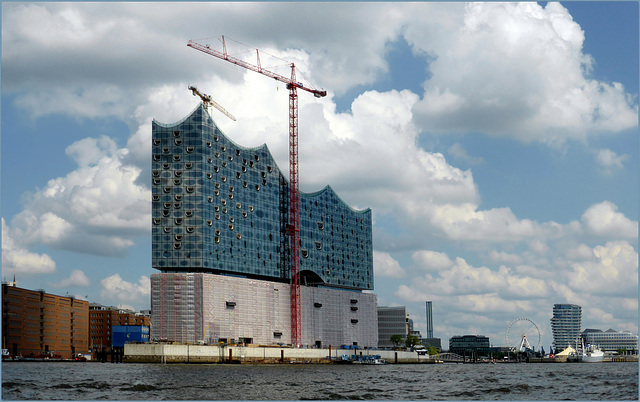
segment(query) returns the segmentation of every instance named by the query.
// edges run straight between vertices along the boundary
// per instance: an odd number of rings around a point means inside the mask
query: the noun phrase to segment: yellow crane
[[[209,106],[212,106],[234,121],[237,119],[227,111],[221,106],[217,103],[211,99],[211,96],[200,92],[195,86],[189,86],[188,89],[191,90],[193,95],[200,97],[203,103],[208,110]]]

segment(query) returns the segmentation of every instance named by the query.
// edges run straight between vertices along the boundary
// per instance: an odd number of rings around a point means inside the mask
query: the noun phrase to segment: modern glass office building
[[[290,280],[289,227],[289,183],[280,170],[266,145],[250,149],[239,145],[222,133],[201,102],[187,117],[176,123],[164,124],[154,120],[152,124],[152,266],[163,273],[200,273],[237,276],[251,280],[262,280],[288,284]],[[300,193],[300,268],[302,285],[356,291],[373,289],[372,223],[370,209],[358,211],[349,206],[328,186],[316,193]]]
[[[551,319],[551,326],[553,337],[553,348],[559,352],[565,349],[569,346],[575,347],[579,342],[581,334],[581,306],[570,304],[554,304],[553,309],[553,315]]]

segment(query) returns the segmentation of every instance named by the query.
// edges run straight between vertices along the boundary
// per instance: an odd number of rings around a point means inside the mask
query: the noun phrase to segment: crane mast
[[[299,221],[299,180],[298,157],[298,99],[297,88],[311,93],[318,98],[326,96],[327,92],[306,87],[296,81],[295,64],[291,63],[291,76],[287,77],[263,68],[260,62],[260,52],[256,49],[257,64],[253,64],[229,55],[227,52],[225,39],[222,35],[223,52],[218,51],[200,43],[190,40],[187,45],[197,50],[274,79],[285,84],[289,92],[289,165],[290,169],[289,192],[289,225],[288,230],[290,245],[291,323],[291,337],[293,346],[300,347],[301,343],[301,312],[300,289],[300,244]]]

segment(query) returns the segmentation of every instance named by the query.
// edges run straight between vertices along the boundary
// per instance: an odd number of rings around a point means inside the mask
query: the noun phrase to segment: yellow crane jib
[[[195,86],[189,86],[188,89],[191,90],[193,95],[200,97],[200,98],[207,109],[212,106],[231,119],[231,120],[236,121],[235,117],[227,111],[220,105],[211,99],[211,96],[200,92]]]

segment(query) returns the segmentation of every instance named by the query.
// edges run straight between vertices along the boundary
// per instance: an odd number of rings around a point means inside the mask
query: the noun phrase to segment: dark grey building
[[[384,306],[380,306],[377,308],[378,316],[378,348],[392,348],[395,346],[390,340],[393,335],[401,335],[404,341],[409,333],[408,319],[405,306],[388,307]]]
[[[449,352],[458,354],[462,355],[466,352],[471,352],[488,353],[490,350],[490,342],[488,337],[480,335],[465,335],[461,336],[455,336],[449,339]]]

